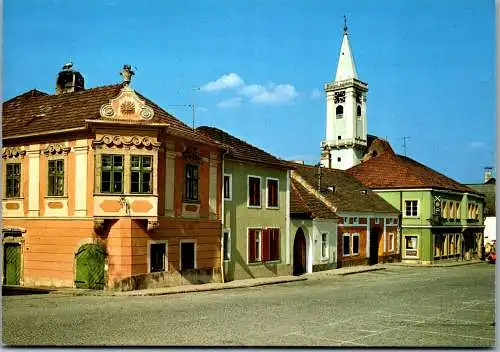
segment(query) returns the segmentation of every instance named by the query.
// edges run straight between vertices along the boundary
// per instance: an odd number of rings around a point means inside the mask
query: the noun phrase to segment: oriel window
[[[102,155],[101,184],[101,192],[114,193],[123,193],[123,155]]]
[[[152,193],[152,156],[133,155],[131,158],[131,193]]]
[[[57,160],[48,160],[48,196],[64,196],[64,159],[59,159]]]

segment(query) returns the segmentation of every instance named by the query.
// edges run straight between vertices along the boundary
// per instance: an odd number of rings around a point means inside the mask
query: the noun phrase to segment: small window
[[[101,158],[102,163],[101,178],[101,192],[114,193],[123,193],[123,155],[102,155]]]
[[[20,191],[21,171],[20,173],[21,167],[21,163],[6,163],[6,197],[20,197]]]
[[[185,165],[185,200],[190,201],[198,201],[198,165]]]
[[[166,256],[167,250],[166,252],[167,243],[150,243],[150,272],[155,272],[166,271],[167,265]]]
[[[418,240],[418,236],[405,236],[405,255],[411,257],[417,257]]]
[[[359,224],[359,218],[357,217],[353,217],[353,224]]]
[[[358,116],[360,119],[361,115],[361,106],[359,105],[357,105],[357,111],[356,109],[357,114],[357,118]]]
[[[228,261],[231,259],[231,241],[230,230],[224,230],[223,247],[223,260]]]
[[[343,255],[345,256],[349,256],[350,254],[350,235],[348,234],[344,234],[343,237]]]
[[[352,255],[358,255],[359,253],[359,234],[356,233],[352,235]]]
[[[131,183],[130,187],[131,193],[152,193],[152,156],[133,155],[131,158]]]
[[[343,223],[346,224],[350,223],[349,222],[349,217],[344,217],[343,219]]]
[[[277,208],[279,204],[278,200],[279,198],[279,181],[276,179],[272,179],[268,178],[267,181],[267,207],[270,207]]]
[[[405,203],[405,216],[417,216],[418,214],[418,208],[417,210],[418,205],[418,201],[416,200],[406,200]]]
[[[380,222],[380,218],[376,217],[378,218],[375,218],[375,224],[379,224]]]
[[[48,196],[64,196],[64,162],[63,158],[58,160],[49,160],[48,165]]]
[[[261,181],[260,177],[256,177],[250,176],[248,178],[248,204],[249,206],[260,207],[261,205],[261,190],[260,181]]]
[[[343,107],[342,105],[338,105],[336,108],[336,117],[338,118],[342,118],[343,116]]]
[[[326,233],[322,233],[321,236],[321,256],[323,260],[328,259],[328,234]]]
[[[228,174],[224,174],[223,188],[224,194],[224,200],[231,200],[232,198],[232,175]]]
[[[337,160],[339,162],[341,162],[341,157],[338,157]]]
[[[342,139],[341,136],[338,136],[338,140],[341,140]]]

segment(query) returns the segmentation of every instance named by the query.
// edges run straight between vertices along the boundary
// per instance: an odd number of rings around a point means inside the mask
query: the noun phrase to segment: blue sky
[[[69,59],[84,76],[86,88],[122,82],[118,73],[124,64],[131,64],[135,71],[132,86],[186,123],[191,124],[191,109],[182,105],[196,103],[196,125],[216,126],[277,156],[287,159],[302,159],[309,163],[319,162],[320,142],[325,138],[325,102],[323,86],[334,79],[342,37],[343,15],[347,16],[351,43],[359,78],[369,84],[367,108],[368,132],[388,139],[397,153],[403,154],[403,136],[409,136],[407,155],[461,182],[481,182],[484,166],[495,166],[495,2],[483,0],[368,0],[346,1],[316,0],[208,0],[130,1],[6,0],[4,4],[3,98],[7,99],[33,88],[54,93],[56,73]]]

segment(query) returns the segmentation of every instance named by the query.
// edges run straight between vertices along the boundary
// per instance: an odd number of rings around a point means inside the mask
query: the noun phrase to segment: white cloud
[[[289,84],[279,84],[275,86],[267,88],[266,90],[255,95],[251,99],[252,102],[257,103],[283,103],[288,102],[292,100],[298,96],[298,94],[294,86]]]
[[[240,97],[236,97],[232,98],[220,101],[217,105],[220,108],[232,108],[240,106],[242,102],[242,98]]]
[[[208,83],[200,88],[203,91],[209,92],[213,92],[222,90],[230,88],[235,88],[244,85],[244,81],[235,73],[230,73],[220,77],[216,80]]]
[[[208,109],[204,107],[200,107],[196,106],[196,111],[199,112],[207,112],[208,110]]]
[[[246,85],[243,79],[235,73],[229,73],[231,74],[224,75],[216,80],[208,83],[199,89],[203,91],[208,92],[214,92],[231,88],[239,88],[237,92],[238,94],[248,98],[252,103],[259,104],[277,104],[290,102],[300,95],[292,84],[279,84],[269,83],[266,85],[254,84]],[[218,103],[217,106],[222,107],[232,107],[241,105],[243,99],[231,98]]]
[[[317,89],[315,89],[311,91],[310,95],[309,95],[311,99],[318,99],[322,97],[322,93]]]
[[[485,146],[485,143],[481,141],[472,141],[474,142],[470,142],[469,145],[470,149],[473,150],[479,149]]]

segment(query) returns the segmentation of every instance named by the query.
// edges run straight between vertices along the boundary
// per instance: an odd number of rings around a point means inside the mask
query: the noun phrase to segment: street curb
[[[308,279],[319,279],[324,277],[328,277],[343,276],[357,274],[368,272],[384,270],[387,268],[383,267],[378,267],[374,268],[368,268],[361,270],[357,270],[341,272],[334,272],[341,269],[333,269],[329,271],[320,271],[307,274],[306,273]]]
[[[476,261],[472,262],[455,263],[443,264],[413,264],[395,263],[391,263],[387,265],[394,266],[410,267],[421,268],[433,268],[454,267],[468,265],[481,264],[488,263],[485,261]]]
[[[224,286],[206,287],[198,287],[198,286],[182,289],[182,286],[179,286],[179,288],[171,291],[147,292],[128,291],[120,292],[115,292],[112,296],[153,296],[166,295],[187,293],[198,292],[204,292],[220,290],[231,289],[244,288],[260,286],[278,284],[300,281],[304,281],[308,279],[304,277],[298,277],[294,279],[282,279],[274,281],[266,282],[259,282],[242,284],[238,284]],[[231,282],[220,284],[222,285],[229,284],[236,281],[231,281]]]

